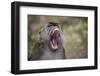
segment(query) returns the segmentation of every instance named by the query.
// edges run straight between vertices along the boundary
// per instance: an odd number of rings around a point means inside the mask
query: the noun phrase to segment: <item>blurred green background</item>
[[[43,27],[49,22],[58,22],[61,27],[62,30],[64,35],[63,39],[65,51],[65,55],[67,59],[83,58],[87,58],[88,56],[88,18],[86,17],[79,17],[63,16],[50,16],[34,15],[28,15],[28,55],[29,57],[34,50],[32,51],[33,48],[36,48],[35,44],[37,43],[38,33],[42,28]]]

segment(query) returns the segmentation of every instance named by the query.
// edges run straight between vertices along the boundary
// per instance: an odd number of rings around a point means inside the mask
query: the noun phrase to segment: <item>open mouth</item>
[[[57,50],[59,42],[60,32],[58,27],[55,27],[52,31],[51,30],[49,35],[50,37],[50,44],[51,48],[55,50],[56,48]]]

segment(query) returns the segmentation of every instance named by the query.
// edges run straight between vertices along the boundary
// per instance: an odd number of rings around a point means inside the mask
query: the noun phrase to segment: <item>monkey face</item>
[[[60,39],[61,39],[59,26],[57,24],[56,26],[52,25],[50,30],[49,33],[49,45],[51,49],[55,50],[59,48]]]
[[[53,50],[55,50],[59,49],[62,45],[61,32],[61,30],[59,26],[58,27],[58,23],[50,22],[49,23],[41,33],[41,39],[43,42],[47,42],[48,47]]]

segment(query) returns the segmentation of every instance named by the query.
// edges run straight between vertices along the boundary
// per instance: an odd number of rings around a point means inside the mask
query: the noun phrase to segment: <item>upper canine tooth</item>
[[[53,31],[54,34],[54,31],[58,30],[59,31],[58,27],[57,29],[56,27]]]

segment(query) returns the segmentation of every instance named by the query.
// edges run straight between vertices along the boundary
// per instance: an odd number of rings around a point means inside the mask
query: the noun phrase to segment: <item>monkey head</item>
[[[53,22],[49,22],[43,29],[40,33],[39,36],[40,34],[39,39],[39,41],[43,43],[47,46],[52,50],[56,50],[62,47],[62,42],[61,33],[62,35],[61,31],[62,33],[60,26],[59,27],[58,23]]]

